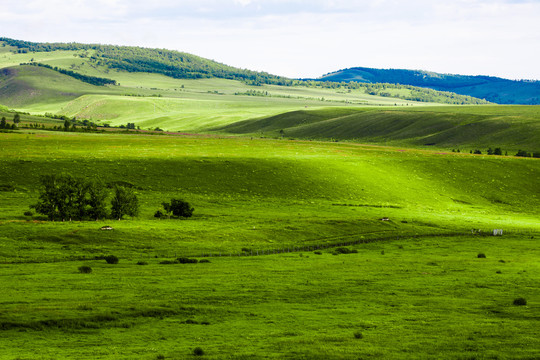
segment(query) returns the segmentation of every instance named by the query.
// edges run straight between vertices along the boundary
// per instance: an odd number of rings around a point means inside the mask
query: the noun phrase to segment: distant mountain
[[[340,70],[327,74],[316,80],[322,81],[343,82],[376,83],[386,83],[408,85],[433,89],[435,90],[452,92],[463,95],[467,95],[500,104],[522,104],[531,105],[540,104],[540,81],[522,80],[518,81],[488,76],[475,76],[444,74],[426,71],[395,69],[380,69],[359,67]]]

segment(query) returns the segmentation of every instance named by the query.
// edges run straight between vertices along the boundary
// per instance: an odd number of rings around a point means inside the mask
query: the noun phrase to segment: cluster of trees
[[[182,217],[187,218],[192,216],[194,210],[189,203],[181,199],[172,198],[170,202],[163,202],[162,204],[164,213],[160,210],[156,211],[154,217],[158,218],[162,218],[166,217],[170,219],[172,216],[178,218]]]
[[[535,152],[531,153],[523,150],[518,150],[518,152],[513,156],[522,157],[529,157],[540,158],[540,152]],[[487,155],[503,155],[502,149],[499,147],[497,147],[493,149],[489,147],[486,152]],[[474,149],[476,150],[470,150],[471,155],[472,154],[482,154],[482,151],[478,149]],[[460,150],[459,149],[455,150],[456,149],[452,149],[452,152],[460,152]],[[507,150],[504,154],[506,157],[508,154]]]
[[[12,129],[17,129],[21,119],[19,114],[17,113],[16,113],[13,118],[13,124],[9,124],[7,121],[6,117],[3,116],[0,121],[0,129],[7,129],[5,130]]]
[[[97,179],[89,180],[67,174],[40,176],[41,187],[38,202],[30,207],[40,214],[46,215],[50,221],[60,220],[64,221],[79,220],[97,220],[107,218],[122,219],[125,215],[136,216],[139,210],[139,205],[137,197],[133,189],[117,185],[113,189],[113,196],[109,213],[106,202],[110,192],[103,182]]]
[[[522,157],[529,157],[540,158],[540,152],[536,152],[530,153],[524,150],[519,149],[515,156]]]
[[[136,193],[129,183],[119,182],[108,186],[99,179],[87,179],[66,174],[53,174],[40,176],[41,187],[38,202],[29,207],[40,214],[45,215],[50,221],[95,220],[109,218],[121,220],[125,216],[136,217],[139,213],[140,206]],[[153,215],[157,218],[173,217],[178,218],[187,218],[192,216],[194,209],[184,200],[172,198],[170,202],[162,202],[163,211],[159,210]],[[107,200],[112,189],[112,196],[109,209]]]
[[[268,92],[268,91],[249,90],[245,91],[247,92],[236,92],[235,95],[239,95],[254,96],[270,96]]]
[[[85,75],[75,72],[57,67],[53,67],[49,65],[35,62],[29,63],[21,63],[21,65],[28,65],[42,67],[50,69],[79,80],[90,84],[98,86],[111,85],[117,85],[116,81],[111,79]]]

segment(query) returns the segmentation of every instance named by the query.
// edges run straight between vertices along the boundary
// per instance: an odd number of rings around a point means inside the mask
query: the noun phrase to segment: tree
[[[187,218],[192,216],[194,210],[189,203],[181,199],[176,199],[172,198],[170,203],[164,202],[162,203],[163,207],[169,218],[170,218],[171,214],[176,217],[183,217]]]
[[[100,181],[74,177],[69,174],[64,174],[58,175],[55,174],[51,175],[45,175],[40,178],[42,186],[42,190],[39,196],[39,200],[37,204],[30,206],[39,213],[47,216],[50,220],[61,219],[62,221],[69,220],[73,220],[98,219],[106,216],[105,202],[107,195],[104,185]]]
[[[86,213],[85,215],[89,218],[97,220],[101,218],[105,218],[107,215],[106,203],[106,199],[108,195],[106,188],[102,181],[98,179],[99,180],[93,180],[88,183],[87,192],[87,197],[85,202],[86,208]]]
[[[20,122],[20,116],[18,113],[14,115],[13,122],[17,127]]]
[[[65,119],[64,124],[64,131],[67,131],[65,132],[69,131],[71,123],[70,122],[68,119]]]
[[[116,186],[115,189],[115,194],[111,202],[111,217],[116,219],[121,220],[124,215],[128,215],[133,217],[138,215],[139,210],[139,206],[138,199],[133,189],[120,186]]]
[[[495,148],[493,154],[496,155],[502,155],[502,149],[500,147],[496,147],[498,148]]]
[[[63,221],[78,218],[80,198],[80,181],[69,174],[56,175],[45,175],[40,178],[43,189],[39,196],[39,200],[37,204],[30,206],[39,213],[47,216],[51,220],[60,219]]]
[[[5,129],[6,127],[7,121],[6,123],[6,118],[4,117],[2,117],[0,121],[0,129]]]

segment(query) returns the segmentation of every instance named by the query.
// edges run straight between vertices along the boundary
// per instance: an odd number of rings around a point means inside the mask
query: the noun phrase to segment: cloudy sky
[[[343,68],[358,66],[385,68],[420,69],[446,73],[499,76],[514,79],[540,79],[540,0],[285,0],[2,0],[0,36],[39,42],[76,42],[127,45],[173,49],[188,52],[234,66],[291,77],[315,77]]]

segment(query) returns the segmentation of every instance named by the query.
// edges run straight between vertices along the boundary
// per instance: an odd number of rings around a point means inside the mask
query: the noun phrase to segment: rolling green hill
[[[384,83],[408,85],[418,87],[424,87],[442,91],[448,91],[459,94],[472,96],[476,98],[485,99],[493,103],[506,104],[522,104],[531,105],[540,104],[540,81],[517,81],[488,76],[474,76],[443,74],[425,71],[393,69],[379,69],[359,67],[340,70],[325,75],[317,80],[324,81],[371,83]]]
[[[538,190],[540,167],[537,159],[461,154],[345,143],[206,136],[60,133],[32,129],[0,134],[0,269],[3,276],[0,319],[0,352],[7,358],[190,359],[198,346],[208,359],[271,358],[275,359],[442,358],[455,360],[488,355],[494,358],[537,358],[540,341],[535,335],[540,301],[538,294],[539,268],[540,200]],[[51,222],[36,214],[23,214],[37,201],[40,175],[67,172],[89,179],[98,177],[108,184],[124,181],[134,187],[142,208],[137,219]],[[196,211],[189,220],[155,219],[153,213],[172,197],[187,199]],[[183,257],[208,261],[189,264],[177,263]],[[106,254],[120,258],[118,265],[105,263]],[[311,118],[313,124],[329,116],[323,112]],[[486,236],[494,229],[504,229],[504,236]],[[527,306],[512,305],[515,298],[526,298]],[[110,232],[99,229],[106,225],[114,227]],[[81,273],[82,265],[93,272]],[[350,116],[345,108],[339,115]]]
[[[238,134],[265,134],[269,136],[284,136],[303,139],[344,140],[411,146],[434,146],[440,148],[464,147],[468,150],[477,147],[484,148],[496,146],[513,151],[521,149],[532,151],[540,151],[540,106],[484,106],[480,107],[468,106],[466,107],[451,107],[395,109],[354,109],[299,111],[282,114],[272,117],[240,122],[223,127],[217,130]]]

